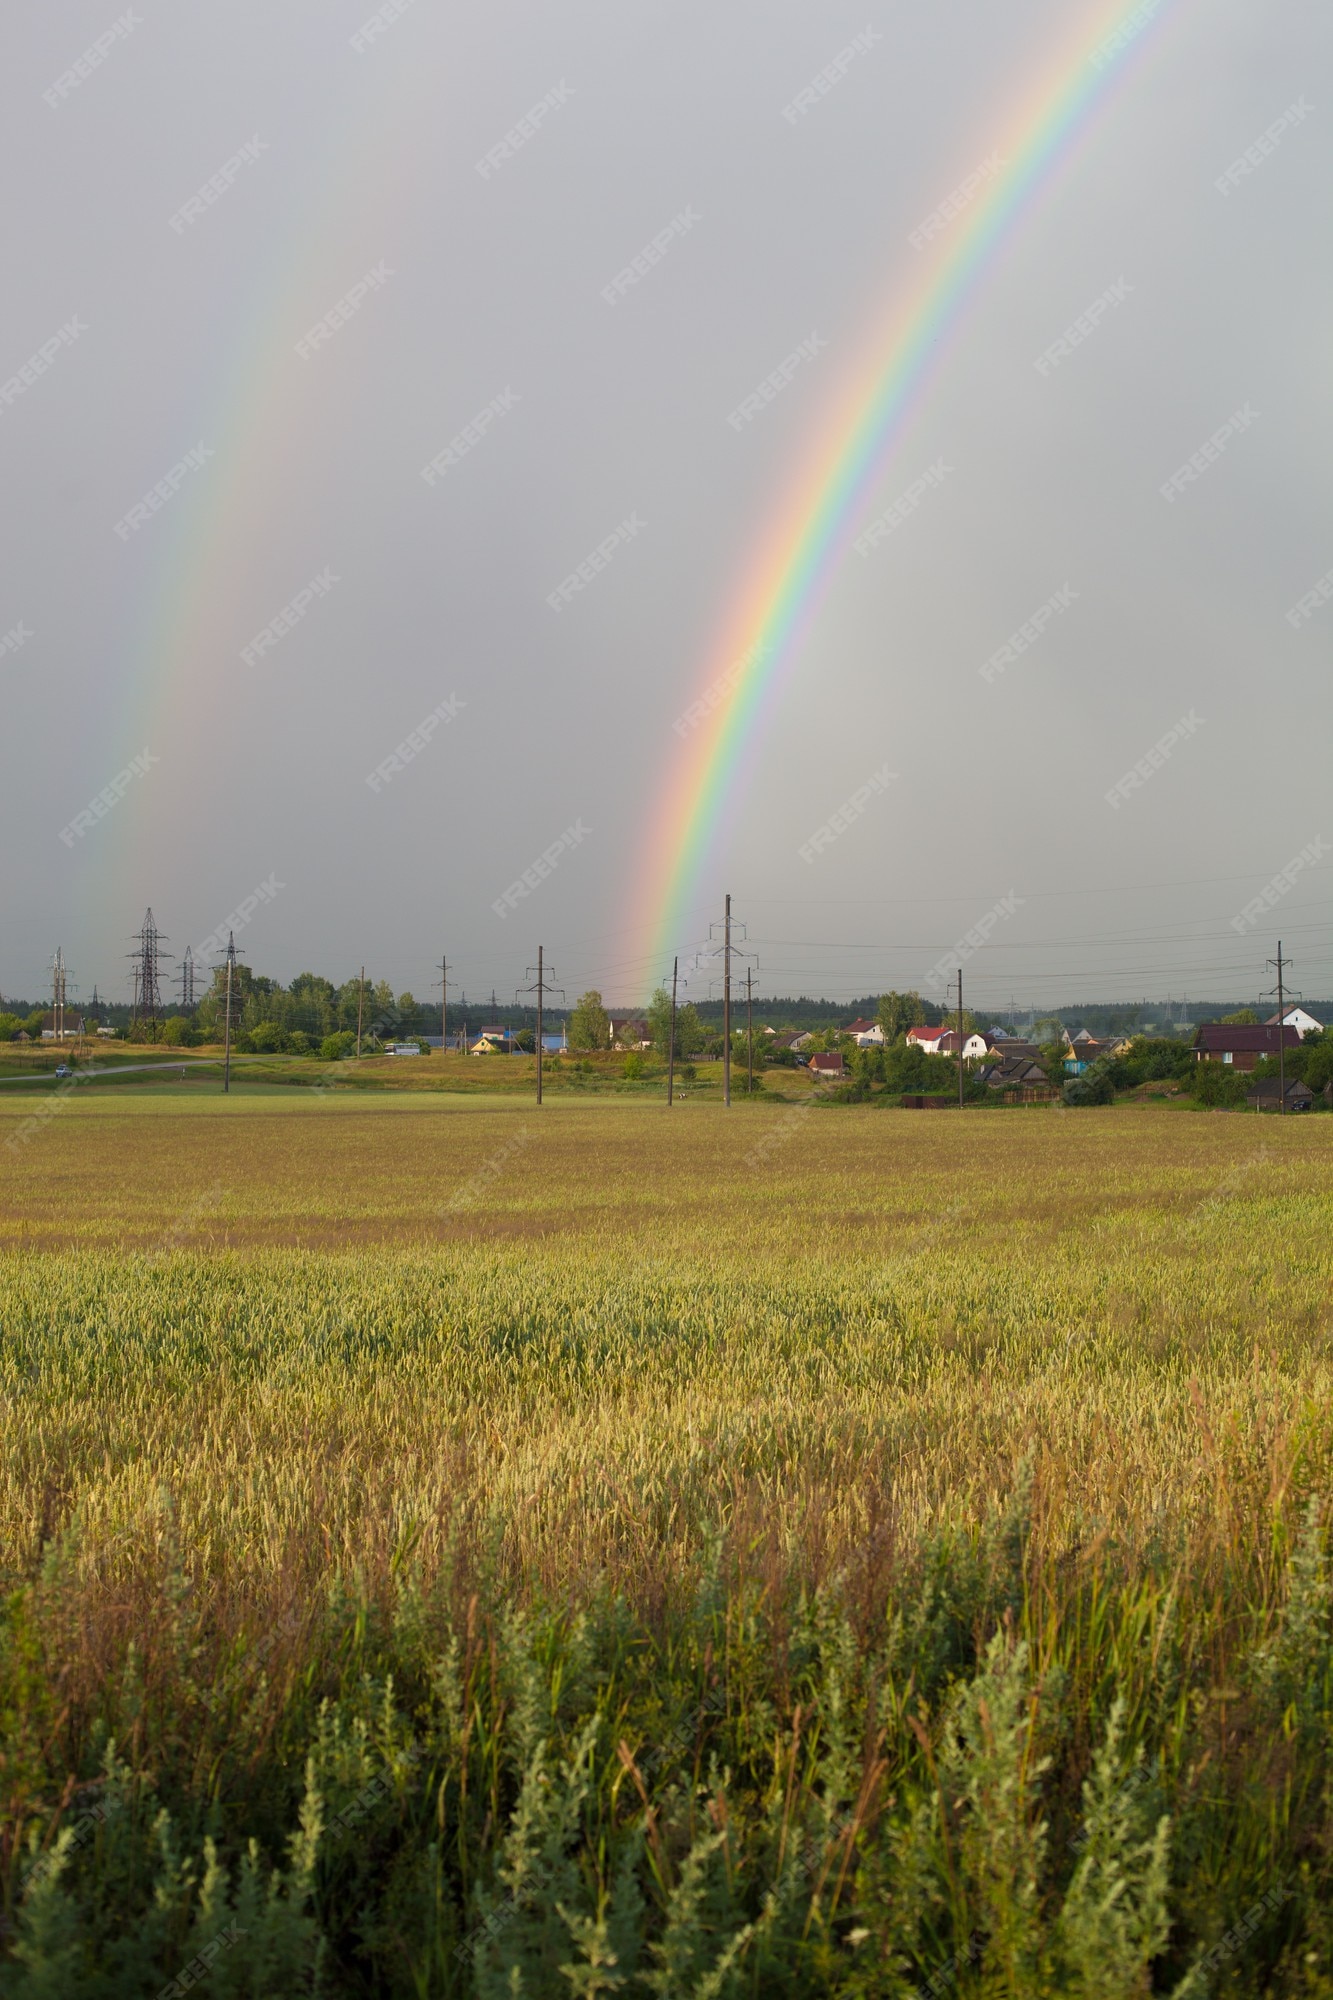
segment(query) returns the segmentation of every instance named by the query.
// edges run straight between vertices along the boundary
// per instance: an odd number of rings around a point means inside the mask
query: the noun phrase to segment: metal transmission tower
[[[229,932],[227,948],[221,966],[214,969],[220,971],[225,969],[224,1000],[224,1094],[229,1093],[234,989],[234,978],[237,962],[233,931]]]
[[[516,992],[516,1005],[522,1005],[521,994],[535,992],[537,997],[535,1046],[536,1056],[536,1101],[540,1106],[543,1096],[543,1043],[542,1038],[544,997],[547,992],[558,993],[562,1004],[565,999],[564,989],[553,984],[549,976],[549,970],[544,963],[544,948],[539,945],[537,966],[526,968],[530,974],[535,972],[535,980],[533,984]]]
[[[1267,961],[1268,966],[1276,966],[1277,976],[1276,994],[1278,1002],[1277,1033],[1279,1069],[1279,1085],[1278,1110],[1280,1114],[1286,1112],[1285,1053],[1286,1003],[1284,992],[1284,973],[1290,969],[1292,961],[1283,957],[1282,944],[1280,939],[1277,946],[1277,957]]]
[[[152,1024],[151,1038],[155,1040],[158,1021],[163,1009],[160,976],[162,967],[172,956],[161,949],[166,937],[156,927],[152,911],[149,906],[140,932],[135,935],[135,948],[129,956],[134,966],[134,992],[132,1019],[135,1024],[145,1019]]]
[[[54,1038],[62,1043],[65,1036],[66,973],[62,948],[57,947],[52,964],[52,1023]]]
[[[180,983],[182,1008],[187,1011],[192,1010],[196,1003],[195,983],[196,971],[191,948],[188,944],[177,977]]]

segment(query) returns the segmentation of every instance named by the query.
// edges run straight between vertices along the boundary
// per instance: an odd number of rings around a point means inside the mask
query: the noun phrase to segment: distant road
[[[52,1070],[30,1076],[0,1078],[0,1085],[45,1082],[82,1082],[134,1073],[169,1071],[183,1077],[188,1070],[221,1065],[222,1058],[203,1058],[192,1062],[162,1062],[128,1065],[115,1065],[102,1069],[90,1069],[80,1068],[72,1070],[68,1078],[56,1078]]]

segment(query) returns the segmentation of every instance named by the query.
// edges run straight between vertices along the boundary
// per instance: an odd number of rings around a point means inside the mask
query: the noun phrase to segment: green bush
[[[1109,1064],[1095,1063],[1081,1074],[1067,1079],[1063,1086],[1063,1102],[1071,1107],[1105,1105],[1113,1103],[1115,1092],[1114,1081]]]
[[[318,1054],[321,1060],[329,1062],[344,1061],[353,1054],[356,1044],[356,1036],[348,1030],[324,1037],[319,1045]]]
[[[287,1052],[294,1056],[303,1057],[311,1055],[314,1051],[315,1046],[311,1036],[303,1030],[296,1030],[289,1036],[287,1043]]]

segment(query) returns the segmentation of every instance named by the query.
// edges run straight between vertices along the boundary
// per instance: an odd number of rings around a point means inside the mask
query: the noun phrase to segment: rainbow
[[[821,443],[794,475],[724,620],[716,649],[705,666],[698,695],[675,726],[685,740],[657,803],[636,877],[640,895],[647,885],[655,973],[680,949],[730,813],[743,793],[744,763],[753,759],[762,719],[775,703],[803,635],[809,630],[845,548],[849,528],[885,471],[907,418],[937,368],[967,304],[1017,216],[1068,153],[1163,4],[1163,0],[1117,0],[1056,59],[1007,124],[1007,133],[985,157],[1001,161],[960,217],[940,231],[939,247],[914,286],[896,299],[815,430]]]

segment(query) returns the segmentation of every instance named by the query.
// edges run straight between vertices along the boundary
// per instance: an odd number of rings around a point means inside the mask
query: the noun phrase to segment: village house
[[[859,1018],[839,1031],[856,1039],[858,1047],[883,1047],[886,1038],[882,1026],[876,1021]]]
[[[1243,1070],[1253,1070],[1262,1057],[1278,1054],[1279,1046],[1298,1047],[1302,1036],[1295,1026],[1270,1023],[1254,1025],[1229,1025],[1225,1023],[1205,1023],[1198,1027],[1193,1046],[1197,1061],[1214,1061]]]
[[[613,1047],[625,1050],[647,1050],[652,1046],[650,1033],[646,1022],[638,1017],[610,1017],[609,1024]]]
[[[958,1031],[943,1024],[910,1028],[907,1032],[906,1039],[909,1045],[920,1047],[925,1053],[952,1055],[958,1053]]]
[[[1288,1005],[1283,1009],[1282,1018],[1288,1027],[1295,1028],[1303,1039],[1307,1034],[1322,1032],[1322,1024],[1300,1005]],[[1280,1018],[1276,1012],[1267,1018],[1265,1025],[1276,1025]]]
[[[1260,1079],[1254,1090],[1247,1095],[1246,1103],[1251,1109],[1276,1111],[1280,1106],[1287,1111],[1308,1111],[1313,1103],[1314,1093],[1308,1085],[1300,1080],[1292,1079],[1286,1083],[1285,1093],[1281,1092],[1279,1078]]]
[[[830,1079],[842,1078],[845,1073],[844,1057],[840,1051],[833,1053],[816,1053],[811,1055],[808,1062],[808,1068],[817,1078]]]

